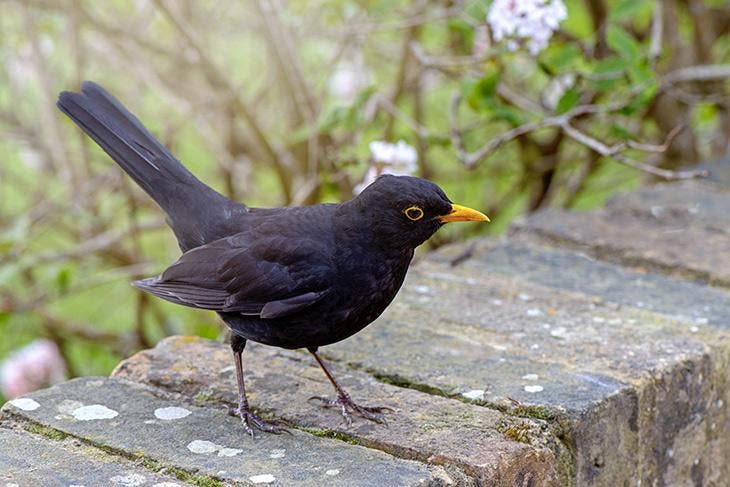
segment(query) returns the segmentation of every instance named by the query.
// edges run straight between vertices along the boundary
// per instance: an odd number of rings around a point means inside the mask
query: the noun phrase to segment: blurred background
[[[602,204],[611,194],[660,181],[696,177],[698,164],[730,155],[730,4],[725,0],[432,0],[331,0],[151,1],[0,0],[0,379],[0,402],[69,376],[107,374],[119,360],[171,334],[196,334],[214,339],[223,333],[215,314],[179,307],[131,289],[130,280],[157,274],[178,257],[179,250],[158,209],[105,154],[54,107],[58,92],[90,79],[102,84],[134,112],[198,177],[226,195],[256,207],[345,201],[381,172],[418,175],[438,182],[454,200],[482,210],[494,218],[490,226],[466,225],[442,230],[429,244],[430,248],[483,233],[501,233],[515,217],[550,205],[585,210]]]

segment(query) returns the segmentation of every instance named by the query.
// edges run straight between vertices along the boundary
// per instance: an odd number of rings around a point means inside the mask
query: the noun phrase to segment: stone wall
[[[252,440],[225,408],[237,400],[233,364],[227,345],[190,337],[171,337],[119,364],[111,378],[84,378],[71,381],[4,405],[0,418],[0,481],[22,485],[296,485],[677,486],[730,484],[730,367],[730,194],[718,184],[687,182],[617,196],[599,211],[580,213],[549,209],[517,223],[507,237],[481,239],[440,249],[417,260],[398,298],[384,315],[359,335],[321,350],[342,382],[358,402],[393,407],[386,427],[356,417],[349,427],[334,410],[320,409],[306,398],[333,392],[309,354],[251,345],[244,355],[251,403],[263,415],[285,419],[292,425],[292,435],[262,435]]]

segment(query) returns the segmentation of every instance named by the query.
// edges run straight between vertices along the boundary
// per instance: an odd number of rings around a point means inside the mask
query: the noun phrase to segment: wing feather
[[[313,239],[304,239],[294,242],[279,235],[271,239],[240,233],[188,251],[158,277],[134,281],[135,286],[158,297],[180,305],[223,312],[235,312],[256,315],[266,319],[276,318],[293,314],[319,301],[327,294],[329,269],[326,263],[329,257],[321,243]]]

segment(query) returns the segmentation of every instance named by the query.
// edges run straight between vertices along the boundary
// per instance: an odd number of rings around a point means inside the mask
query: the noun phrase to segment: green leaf
[[[522,113],[518,110],[510,106],[500,104],[494,108],[494,118],[498,120],[502,120],[508,122],[513,126],[517,126],[523,123],[523,118]]]
[[[67,291],[71,282],[73,270],[70,266],[63,266],[58,272],[56,276],[56,282],[58,290],[60,295],[66,294]]]
[[[618,124],[612,124],[610,128],[610,133],[615,137],[622,140],[632,140],[635,138],[633,134],[627,130],[622,126]]]
[[[594,65],[592,73],[588,74],[589,78],[597,90],[604,91],[615,89],[618,84],[623,81],[626,68],[626,62],[622,59],[616,56],[612,56],[607,58],[600,60]]]
[[[656,82],[653,82],[646,88],[639,92],[627,106],[620,110],[620,113],[629,116],[633,115],[637,112],[647,107],[654,99],[658,91],[658,86]]]
[[[643,58],[642,47],[638,42],[622,28],[616,25],[610,25],[607,30],[607,42],[610,48],[621,56],[622,58],[631,63],[634,63]]]
[[[648,85],[655,81],[655,74],[653,70],[649,67],[647,63],[642,63],[637,65],[629,66],[628,71],[629,77],[633,85]]]
[[[552,44],[540,54],[540,60],[549,71],[553,75],[575,70],[583,61],[582,54],[577,44]]]
[[[497,93],[497,85],[499,82],[499,71],[495,68],[491,68],[482,78],[473,85],[467,99],[469,106],[478,111],[494,107],[495,96]]]
[[[495,97],[500,75],[500,71],[494,66],[487,68],[487,73],[475,83],[467,86],[467,101],[471,108],[477,111],[489,110],[494,108],[496,101]]]
[[[580,94],[575,88],[571,88],[564,93],[559,100],[556,106],[556,110],[557,114],[562,114],[567,112],[573,108],[578,102],[580,98]]]
[[[651,11],[651,3],[645,0],[621,0],[614,6],[609,9],[609,20],[617,22],[629,21],[638,17],[642,17],[647,11]]]

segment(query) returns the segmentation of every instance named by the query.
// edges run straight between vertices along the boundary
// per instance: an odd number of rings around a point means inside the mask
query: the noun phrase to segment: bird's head
[[[381,246],[396,250],[411,250],[426,241],[445,223],[460,221],[490,221],[487,216],[478,211],[452,203],[441,188],[429,181],[414,177],[404,176],[382,175],[346,205],[353,220],[348,226],[356,233],[363,224],[372,231],[371,235]]]

